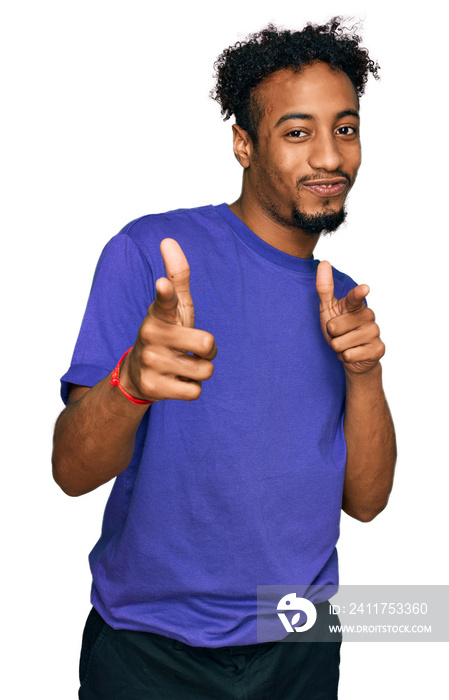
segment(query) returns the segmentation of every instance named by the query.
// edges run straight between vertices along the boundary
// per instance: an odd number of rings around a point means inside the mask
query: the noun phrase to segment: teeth
[[[332,183],[328,184],[324,183],[309,183],[308,186],[327,189],[330,189],[340,184],[342,183]]]

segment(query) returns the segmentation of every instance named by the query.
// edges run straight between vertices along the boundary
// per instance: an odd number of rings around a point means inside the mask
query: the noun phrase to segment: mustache
[[[352,186],[352,180],[351,176],[347,173],[341,170],[331,172],[325,171],[313,175],[307,176],[302,177],[297,180],[297,186],[305,182],[311,182],[315,180],[321,180],[339,178],[343,178],[347,180],[350,186]]]

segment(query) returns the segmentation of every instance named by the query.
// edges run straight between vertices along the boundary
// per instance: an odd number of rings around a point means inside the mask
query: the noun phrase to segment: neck
[[[241,196],[228,207],[253,233],[273,247],[295,257],[304,258],[311,258],[315,247],[319,239],[319,235],[309,236],[300,229],[294,226],[289,226],[277,221],[273,218],[255,202],[246,197],[243,189]]]

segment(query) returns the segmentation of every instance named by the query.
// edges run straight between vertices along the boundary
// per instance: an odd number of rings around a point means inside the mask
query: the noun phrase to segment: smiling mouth
[[[347,189],[348,183],[346,179],[339,179],[337,180],[327,180],[305,182],[301,183],[303,187],[320,197],[335,197],[341,195]]]

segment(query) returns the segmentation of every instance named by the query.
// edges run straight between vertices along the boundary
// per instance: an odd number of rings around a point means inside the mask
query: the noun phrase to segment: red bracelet
[[[142,405],[149,405],[155,402],[135,398],[128,393],[123,387],[120,382],[119,373],[120,375],[120,368],[123,361],[126,356],[133,348],[133,346],[127,350],[120,359],[115,369],[113,370],[109,384],[113,386],[118,386],[118,387],[128,400],[135,404]]]

